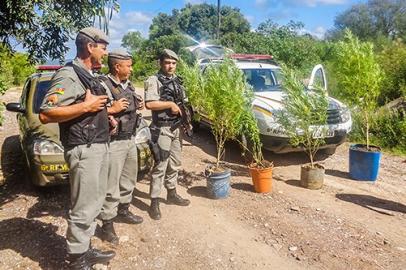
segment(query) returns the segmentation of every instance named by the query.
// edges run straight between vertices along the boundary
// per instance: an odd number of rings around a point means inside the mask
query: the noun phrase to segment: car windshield
[[[51,84],[51,80],[45,80],[37,82],[34,97],[33,111],[38,114],[40,112],[40,108],[43,100]]]
[[[243,69],[247,81],[253,88],[253,92],[275,91],[279,91],[282,79],[279,69]]]

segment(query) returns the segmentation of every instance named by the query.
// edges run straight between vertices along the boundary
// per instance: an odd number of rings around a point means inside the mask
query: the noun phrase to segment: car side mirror
[[[23,108],[22,108],[20,103],[9,103],[6,105],[6,109],[9,111],[23,113],[24,113],[27,111]]]

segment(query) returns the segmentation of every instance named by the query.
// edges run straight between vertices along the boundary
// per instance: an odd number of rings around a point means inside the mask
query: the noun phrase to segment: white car
[[[277,153],[282,153],[298,151],[303,151],[302,147],[293,147],[289,142],[290,139],[283,128],[277,122],[274,115],[277,111],[283,110],[283,103],[282,105],[283,94],[281,83],[283,79],[281,75],[281,69],[270,55],[238,54],[230,54],[230,56],[235,62],[238,68],[243,71],[248,82],[253,88],[255,97],[252,106],[255,116],[257,120],[263,147],[268,150]],[[337,146],[345,142],[348,134],[351,130],[352,123],[351,114],[347,106],[336,99],[328,96],[329,104],[328,111],[327,126],[322,128],[318,127],[313,128],[316,130],[328,130],[323,134],[326,143],[320,147],[330,154],[334,153]],[[322,65],[316,65],[313,69],[307,85],[307,89],[302,89],[305,91],[311,91],[314,85],[321,87],[327,92],[327,82],[324,70]],[[203,70],[209,64],[217,61],[221,61],[220,57],[213,57],[198,60]],[[200,111],[201,117],[201,121],[210,124],[210,123]],[[202,49],[194,48],[196,50],[207,50],[207,46]],[[214,50],[209,51],[214,53]]]

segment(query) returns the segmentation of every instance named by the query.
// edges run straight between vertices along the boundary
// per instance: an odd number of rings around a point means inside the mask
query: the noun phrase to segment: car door
[[[311,74],[307,88],[310,90],[313,90],[318,87],[326,91],[327,91],[327,82],[325,72],[323,66],[320,64],[319,64],[315,66],[312,71]]]

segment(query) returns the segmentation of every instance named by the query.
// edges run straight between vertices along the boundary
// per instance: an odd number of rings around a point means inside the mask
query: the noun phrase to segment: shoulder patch
[[[58,97],[57,94],[53,94],[47,97],[47,103],[46,103],[48,107],[55,107],[55,105],[56,105],[58,101]]]

